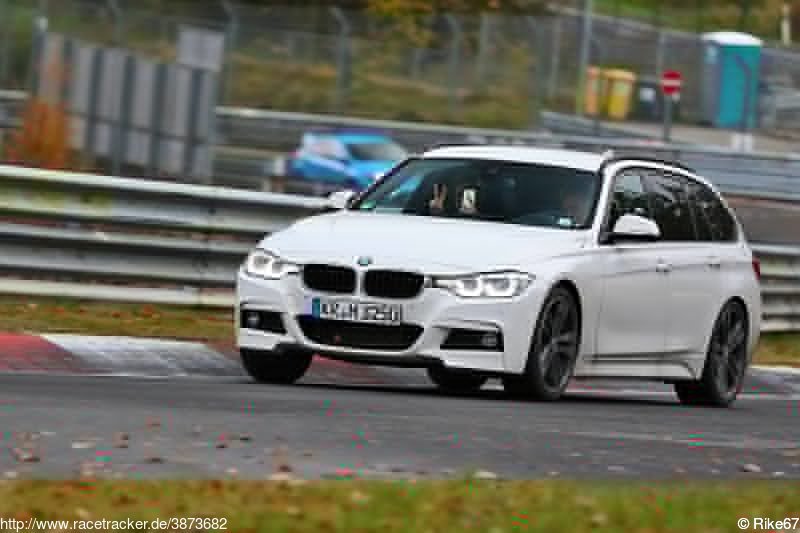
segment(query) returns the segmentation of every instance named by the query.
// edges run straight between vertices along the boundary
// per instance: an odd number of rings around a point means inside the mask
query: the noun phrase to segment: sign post
[[[680,72],[672,70],[664,71],[661,78],[661,87],[663,95],[664,106],[663,115],[664,124],[663,129],[663,141],[667,143],[671,141],[671,133],[673,114],[673,101],[677,98],[681,91],[682,87],[682,76]]]

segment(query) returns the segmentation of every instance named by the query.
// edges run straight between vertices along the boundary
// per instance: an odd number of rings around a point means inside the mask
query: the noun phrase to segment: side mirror
[[[328,208],[332,210],[342,210],[347,208],[350,202],[355,195],[355,192],[351,190],[345,190],[341,191],[337,191],[330,194],[327,199]]]
[[[616,222],[610,234],[606,234],[605,242],[611,244],[624,241],[639,242],[652,242],[660,239],[661,233],[657,223],[650,219],[637,215],[627,214],[620,217]]]

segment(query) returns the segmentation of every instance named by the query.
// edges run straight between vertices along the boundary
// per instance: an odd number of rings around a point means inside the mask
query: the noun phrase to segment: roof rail
[[[388,131],[377,128],[361,128],[341,126],[323,126],[321,127],[314,128],[304,132],[307,134],[323,136],[328,135],[367,135],[388,136]]]
[[[428,151],[442,148],[459,147],[486,146],[490,146],[488,143],[470,142],[436,142],[425,147],[423,151]]]
[[[612,150],[610,150],[604,154],[605,160],[603,164],[603,168],[614,163],[624,161],[638,161],[661,164],[677,168],[693,174],[697,174],[696,170],[676,160],[656,158],[648,156],[628,155],[620,155],[614,154]]]

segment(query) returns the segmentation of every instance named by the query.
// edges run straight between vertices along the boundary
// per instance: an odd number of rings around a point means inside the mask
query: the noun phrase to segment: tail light
[[[753,256],[752,263],[753,270],[757,280],[761,281],[761,264],[759,259],[754,257]]]

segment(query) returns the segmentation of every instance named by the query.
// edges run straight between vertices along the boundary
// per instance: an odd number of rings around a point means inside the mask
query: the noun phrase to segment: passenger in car
[[[565,216],[570,218],[574,224],[581,224],[589,215],[589,210],[591,207],[592,198],[588,198],[586,192],[573,188],[566,188],[563,194],[561,201],[562,208]]]

